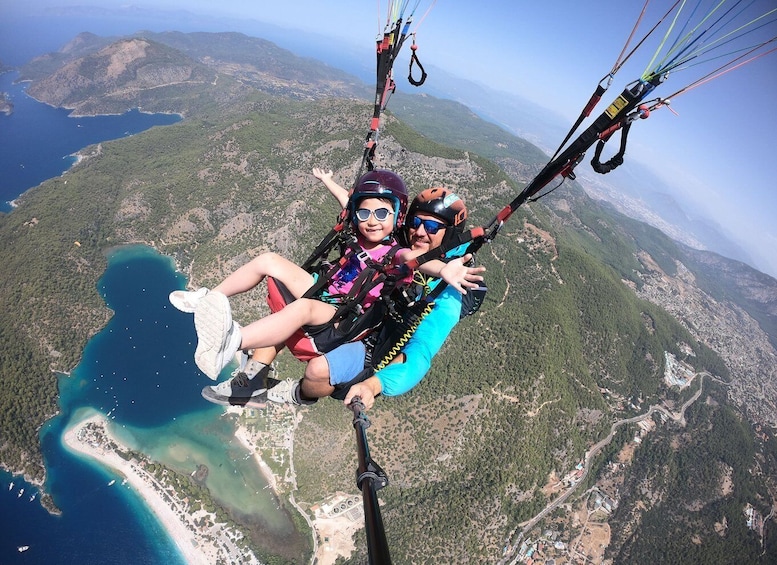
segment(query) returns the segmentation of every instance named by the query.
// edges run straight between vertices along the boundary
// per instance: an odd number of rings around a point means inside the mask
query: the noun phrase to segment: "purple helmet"
[[[355,212],[358,202],[365,198],[386,198],[392,201],[394,216],[394,228],[402,227],[406,215],[408,200],[408,194],[405,184],[397,174],[387,170],[376,169],[365,174],[358,180],[349,198],[348,209],[351,220],[356,225]]]

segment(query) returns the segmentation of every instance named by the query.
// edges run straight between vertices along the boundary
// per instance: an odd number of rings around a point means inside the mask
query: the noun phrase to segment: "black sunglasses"
[[[423,224],[425,230],[427,234],[432,235],[436,234],[439,230],[447,228],[447,225],[444,223],[429,219],[422,219],[416,216],[412,216],[410,219],[410,227],[413,229],[417,229]]]
[[[356,218],[357,218],[359,222],[364,222],[368,221],[371,215],[374,216],[377,221],[382,222],[386,221],[394,212],[386,208],[380,208],[373,210],[365,208],[360,208],[355,211]]]

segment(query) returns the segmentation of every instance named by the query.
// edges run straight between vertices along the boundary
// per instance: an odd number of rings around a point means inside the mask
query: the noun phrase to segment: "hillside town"
[[[516,544],[506,543],[503,552],[502,564],[555,565],[582,563],[603,563],[605,550],[610,542],[609,516],[618,508],[620,490],[635,451],[647,435],[655,431],[657,426],[670,420],[683,423],[685,409],[698,398],[696,393],[676,414],[664,407],[651,407],[644,415],[622,421],[634,424],[634,436],[606,465],[594,484],[575,498],[571,496],[584,481],[587,473],[587,461],[596,453],[594,448],[587,453],[586,461],[582,461],[560,478],[552,479],[543,491],[554,500],[541,513],[542,521],[535,519],[520,525],[523,529]],[[664,382],[670,387],[681,389],[691,386],[698,376],[690,365],[677,359],[672,353],[665,352]],[[766,518],[751,505],[743,506],[741,518],[749,529],[757,533],[762,545],[764,538],[764,522],[773,516],[774,511]],[[554,507],[563,510],[549,517]],[[601,442],[594,447],[600,449],[607,443]],[[704,382],[699,382],[699,393]]]
[[[730,302],[720,302],[703,292],[696,283],[694,275],[681,263],[677,263],[677,273],[674,277],[667,274],[644,252],[639,257],[647,272],[642,276],[644,283],[640,289],[633,287],[637,295],[664,308],[685,326],[695,338],[705,343],[722,357],[732,376],[728,393],[734,404],[743,408],[752,420],[777,428],[777,357],[767,335],[755,320],[742,309]]]

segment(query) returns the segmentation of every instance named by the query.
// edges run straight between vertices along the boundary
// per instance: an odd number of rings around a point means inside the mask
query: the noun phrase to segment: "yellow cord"
[[[432,302],[427,304],[422,312],[414,322],[395,343],[380,362],[375,367],[377,371],[381,370],[387,366],[399,353],[401,349],[408,341],[426,315],[433,309],[434,303]]]

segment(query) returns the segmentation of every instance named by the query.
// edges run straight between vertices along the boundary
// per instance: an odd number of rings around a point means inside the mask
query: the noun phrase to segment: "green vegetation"
[[[548,503],[540,487],[573,468],[618,419],[628,417],[664,400],[685,399],[662,385],[664,350],[727,379],[723,361],[659,307],[636,298],[624,281],[641,284],[642,265],[634,255],[645,250],[670,274],[678,248],[655,230],[604,209],[570,188],[571,212],[530,203],[512,217],[496,240],[479,251],[490,290],[482,310],[456,327],[426,379],[408,396],[381,399],[371,414],[370,444],[373,457],[388,473],[391,483],[380,495],[395,562],[484,562],[500,555],[508,534]],[[5,464],[40,479],[44,475],[36,430],[57,410],[55,371],[73,368],[87,340],[110,316],[95,288],[110,247],[133,242],[150,243],[191,273],[193,284],[211,286],[255,254],[269,248],[300,262],[331,226],[339,210],[309,172],[313,166],[332,167],[343,185],[355,177],[362,153],[361,135],[371,111],[369,104],[334,98],[304,101],[250,90],[220,76],[217,89],[180,90],[173,102],[187,109],[185,121],[85,150],[86,159],[69,172],[25,194],[14,212],[0,217],[0,261],[4,265],[0,309],[2,395],[0,399],[0,456]],[[426,117],[423,136],[406,123],[389,116],[380,141],[386,163],[404,176],[412,193],[436,183],[454,187],[468,202],[473,225],[489,221],[517,192],[519,183],[504,172],[513,168],[502,163],[524,144],[510,137],[507,149],[489,125],[480,129]],[[620,507],[634,509],[642,470],[661,470],[662,487],[684,503],[708,494],[717,477],[696,458],[711,457],[732,469],[737,495],[713,501],[704,520],[726,514],[733,529],[734,506],[762,489],[745,475],[753,460],[752,438],[720,392],[711,404],[696,403],[685,430],[663,429],[638,455],[640,473],[633,474],[632,495]],[[350,415],[339,402],[323,400],[306,411],[296,435],[297,500],[312,505],[325,493],[354,490],[355,452]],[[647,553],[649,543],[682,529],[690,514],[655,511],[657,504],[646,515],[647,528],[613,550],[621,561]],[[260,291],[232,300],[238,322],[266,311]],[[301,375],[301,365],[284,355],[280,368],[283,376]],[[627,439],[625,425],[597,465],[606,462]],[[517,158],[532,166],[542,161],[540,153],[527,147]],[[693,489],[679,484],[693,471],[702,474]],[[687,456],[671,448],[678,436],[688,448]],[[682,355],[680,343],[688,344],[696,356]],[[702,529],[705,541],[718,535]]]
[[[392,97],[391,111],[404,122],[411,124],[414,130],[428,138],[444,142],[446,146],[476,153],[486,158],[497,161],[508,160],[531,166],[543,167],[548,158],[540,149],[523,139],[513,136],[501,128],[478,117],[468,108],[460,103],[428,96],[410,96],[397,93]]]
[[[713,385],[708,393],[709,401],[696,402],[687,412],[688,429],[679,434],[673,428],[659,428],[637,451],[632,470],[622,491],[623,497],[611,521],[613,541],[606,554],[617,563],[675,562],[704,564],[711,563],[769,563],[775,553],[764,553],[755,532],[748,529],[743,511],[748,503],[765,515],[769,513],[769,496],[763,479],[775,473],[774,460],[756,465],[754,437],[746,422],[730,408],[724,405],[725,395],[721,388]],[[638,501],[647,506],[638,528],[632,526],[635,519],[634,509]]]

